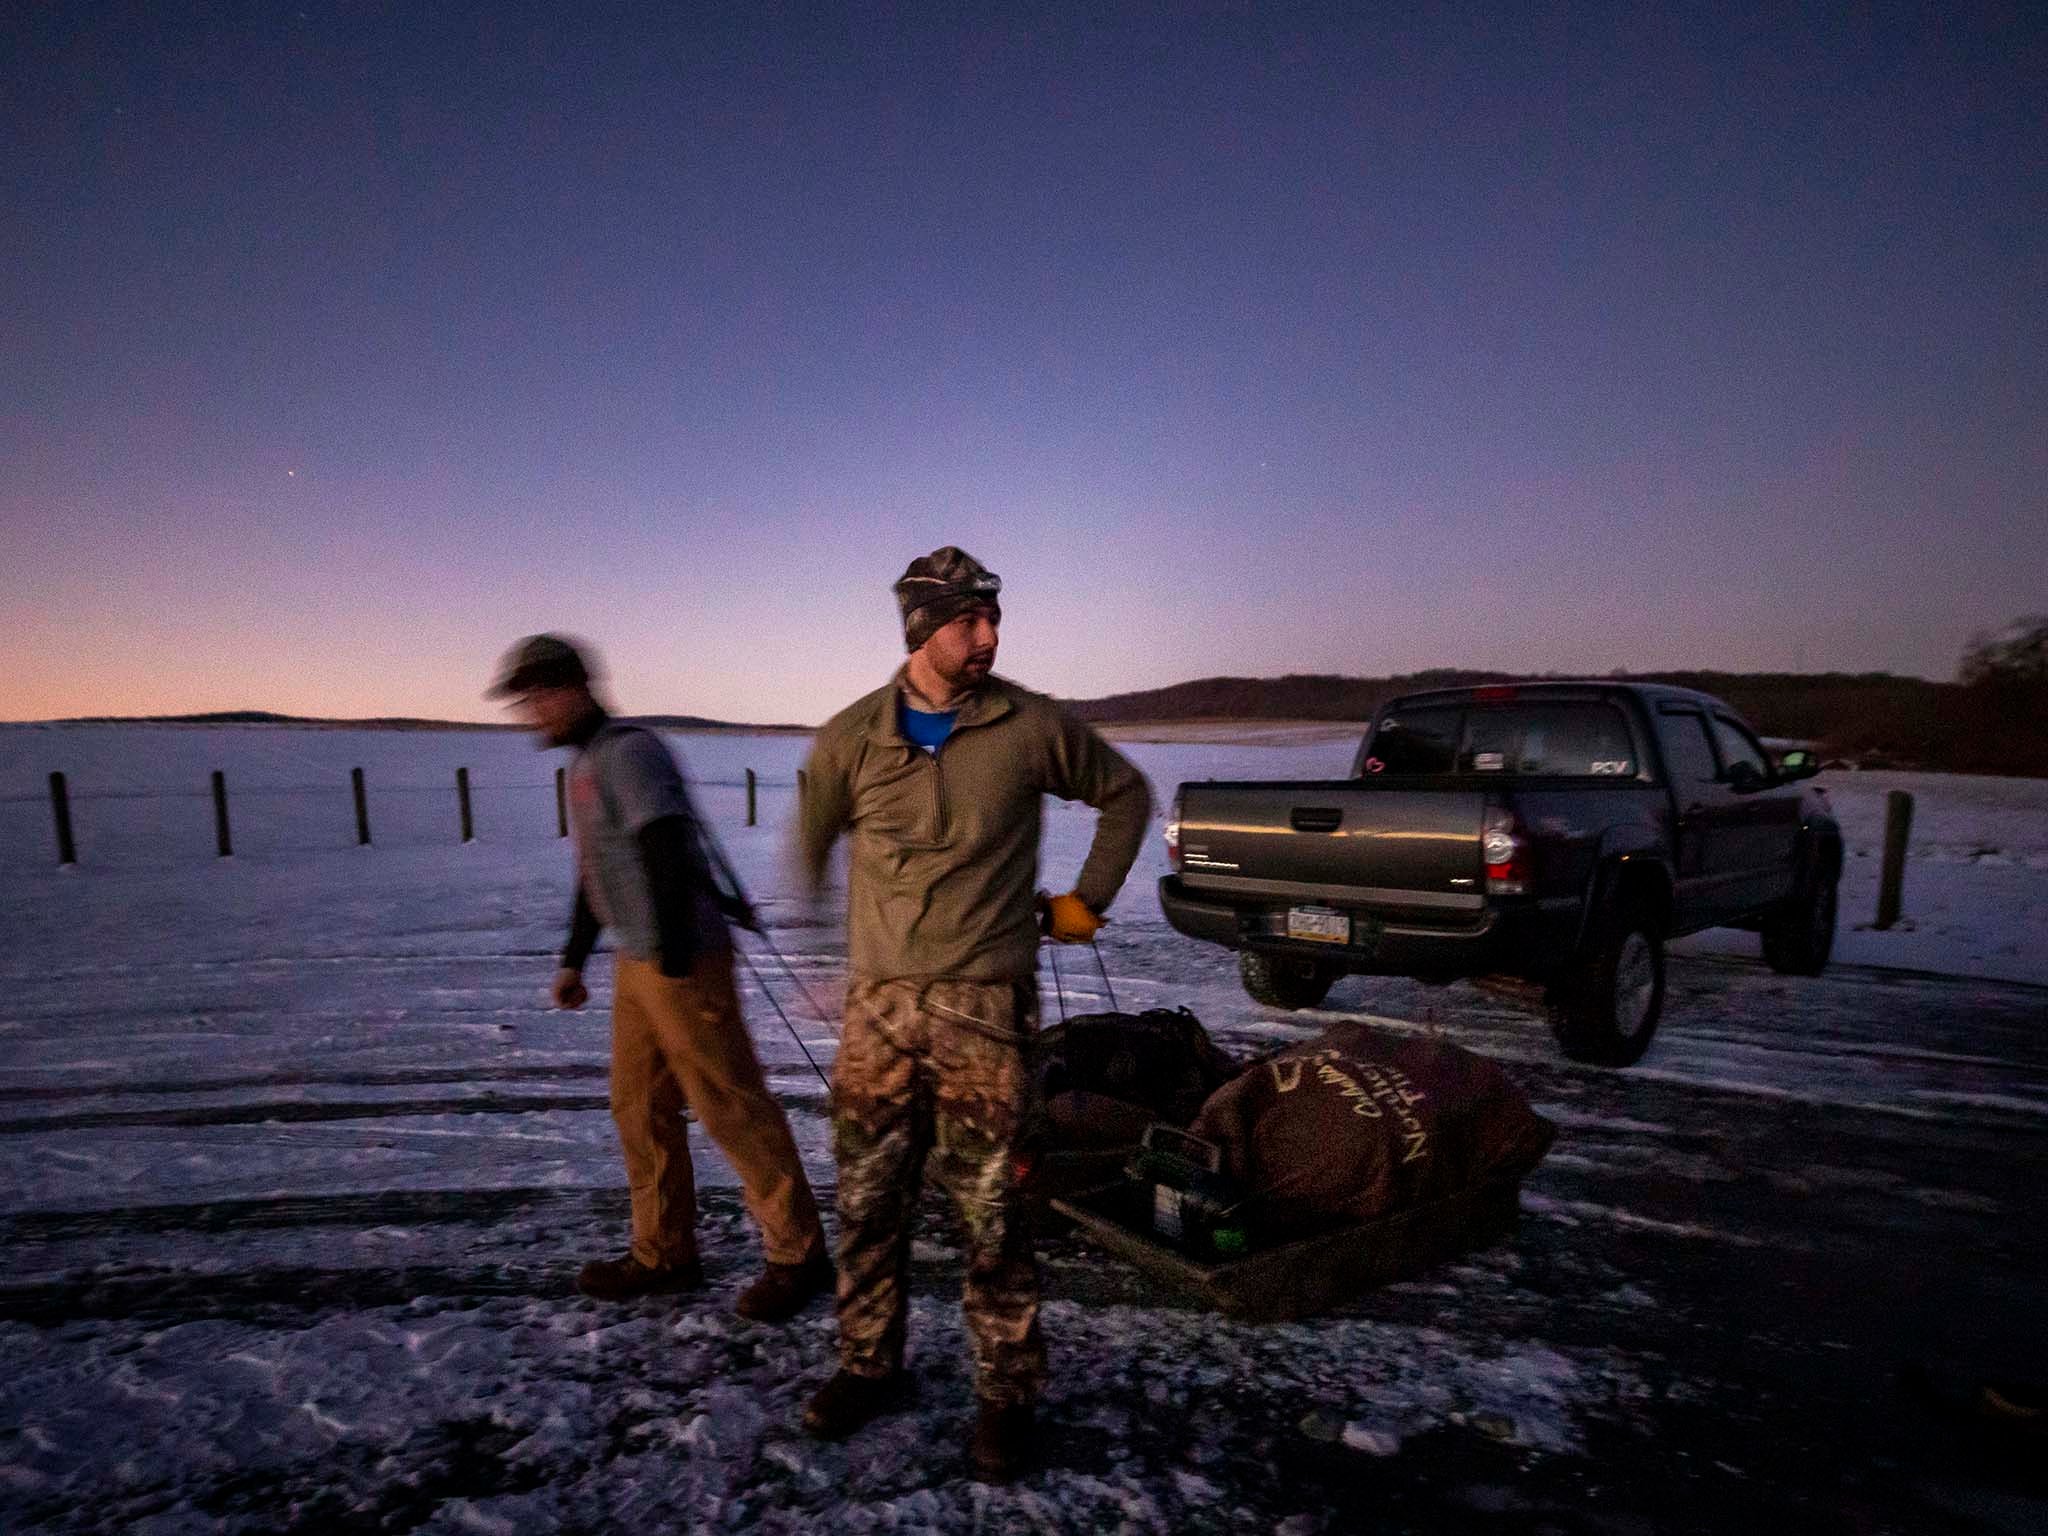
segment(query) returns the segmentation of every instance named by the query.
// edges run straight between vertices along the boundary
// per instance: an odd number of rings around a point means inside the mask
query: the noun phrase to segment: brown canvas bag
[[[1539,1163],[1556,1133],[1496,1063],[1456,1046],[1362,1024],[1341,1024],[1255,1064],[1210,1096],[1189,1130],[1222,1146],[1226,1171],[1249,1196],[1262,1242],[1286,1240],[1386,1215],[1467,1191],[1497,1178],[1518,1178]]]

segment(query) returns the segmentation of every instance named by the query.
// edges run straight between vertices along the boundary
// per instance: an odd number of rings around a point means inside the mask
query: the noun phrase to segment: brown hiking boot
[[[911,1378],[901,1369],[881,1377],[863,1376],[841,1369],[813,1396],[803,1412],[802,1426],[813,1437],[829,1440],[843,1440],[875,1418],[902,1408],[911,1396]]]
[[[629,1253],[616,1258],[592,1261],[583,1266],[577,1277],[577,1289],[586,1295],[603,1300],[625,1300],[645,1295],[683,1292],[696,1289],[705,1282],[700,1260],[694,1258],[660,1268],[643,1265]]]
[[[827,1254],[821,1248],[803,1262],[791,1265],[769,1263],[762,1275],[740,1293],[734,1302],[734,1310],[740,1317],[763,1322],[781,1322],[793,1317],[815,1297],[831,1289],[836,1279],[836,1272]]]
[[[1035,1441],[1034,1425],[1035,1411],[1032,1402],[996,1403],[983,1399],[980,1404],[969,1448],[969,1458],[975,1479],[985,1483],[1009,1483],[1029,1466]]]

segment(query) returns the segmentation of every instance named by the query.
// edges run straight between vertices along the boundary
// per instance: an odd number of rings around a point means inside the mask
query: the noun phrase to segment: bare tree
[[[1961,663],[1959,679],[1965,686],[2001,692],[2032,693],[2048,687],[2048,615],[2034,614],[2017,619],[1997,631],[1980,632],[1972,638]]]

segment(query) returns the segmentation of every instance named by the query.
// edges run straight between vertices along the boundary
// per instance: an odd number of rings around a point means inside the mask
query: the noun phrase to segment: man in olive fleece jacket
[[[1091,940],[1136,856],[1150,818],[1151,796],[1142,774],[1094,732],[1049,699],[993,675],[1001,581],[956,547],[915,560],[896,587],[910,658],[890,683],[840,712],[818,732],[808,761],[798,835],[800,857],[814,889],[821,884],[835,841],[848,837],[849,989],[832,1093],[840,1223],[838,1310],[842,1365],[806,1408],[806,1428],[829,1439],[845,1435],[902,1400],[910,1227],[926,1161],[958,1207],[968,1236],[963,1314],[973,1345],[979,1413],[969,1450],[977,1476],[1005,1481],[1025,1464],[1046,1362],[1038,1323],[1038,1273],[1020,1188],[1020,1136],[1032,1087],[1029,1047],[1036,1025],[1041,900],[1036,895],[1043,795],[1083,801],[1102,812],[1075,890],[1043,904],[1049,934],[1062,942]]]
[[[784,1113],[768,1089],[733,987],[731,938],[686,787],[666,744],[650,729],[612,718],[593,694],[584,654],[560,636],[531,636],[507,655],[491,695],[505,697],[548,747],[568,746],[576,752],[566,781],[578,859],[577,893],[569,938],[551,990],[556,1005],[573,1010],[588,1000],[581,972],[603,926],[612,928],[616,952],[610,1095],[631,1194],[632,1244],[626,1255],[586,1263],[577,1280],[583,1292],[606,1300],[693,1289],[704,1282],[694,1235],[697,1197],[683,1111],[687,1105],[734,1166],[766,1249],[767,1269],[734,1302],[739,1314],[760,1321],[786,1320],[830,1283],[831,1269],[818,1213]]]

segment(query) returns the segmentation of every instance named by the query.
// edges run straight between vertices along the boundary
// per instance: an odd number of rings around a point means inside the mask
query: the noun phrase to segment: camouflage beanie
[[[956,546],[945,546],[912,561],[894,587],[905,631],[906,648],[913,653],[922,647],[936,630],[971,608],[986,604],[1000,620],[998,597],[1002,580]]]

